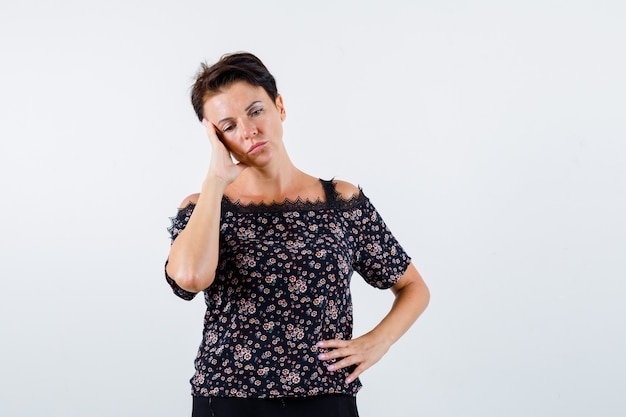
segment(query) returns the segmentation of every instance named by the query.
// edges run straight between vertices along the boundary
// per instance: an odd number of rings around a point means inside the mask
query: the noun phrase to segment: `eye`
[[[226,125],[222,128],[223,133],[224,132],[227,132],[233,129],[234,127],[234,125],[232,124],[228,124]]]
[[[263,112],[263,108],[259,107],[257,108],[255,108],[251,109],[250,114],[250,116],[254,117],[258,116]]]

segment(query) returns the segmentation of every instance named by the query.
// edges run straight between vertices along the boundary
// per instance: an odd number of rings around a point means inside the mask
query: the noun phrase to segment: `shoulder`
[[[182,201],[179,206],[179,209],[183,209],[185,208],[190,204],[197,204],[198,199],[200,195],[199,193],[195,193],[188,196],[184,199]]]
[[[346,181],[339,180],[333,179],[333,183],[338,196],[344,200],[349,200],[361,194],[361,189],[353,184]]]

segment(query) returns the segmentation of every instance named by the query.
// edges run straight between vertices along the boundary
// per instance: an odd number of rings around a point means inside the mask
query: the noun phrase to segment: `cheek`
[[[241,159],[240,157],[243,152],[243,149],[241,148],[241,144],[237,141],[230,139],[226,137],[227,138],[224,138],[223,142],[226,147],[237,160],[240,161]]]

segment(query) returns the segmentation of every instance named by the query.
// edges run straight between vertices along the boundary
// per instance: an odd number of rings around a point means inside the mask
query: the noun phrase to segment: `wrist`
[[[221,198],[223,195],[230,182],[226,179],[219,177],[220,176],[207,175],[202,184],[202,194],[208,195],[212,195],[217,196]]]
[[[397,341],[397,338],[394,338],[390,333],[379,327],[373,329],[370,333],[373,337],[381,343],[388,349]]]

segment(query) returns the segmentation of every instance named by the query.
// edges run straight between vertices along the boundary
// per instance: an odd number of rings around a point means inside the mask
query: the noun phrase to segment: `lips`
[[[248,150],[248,153],[252,153],[258,150],[264,146],[267,142],[256,142],[258,143],[254,143]]]

